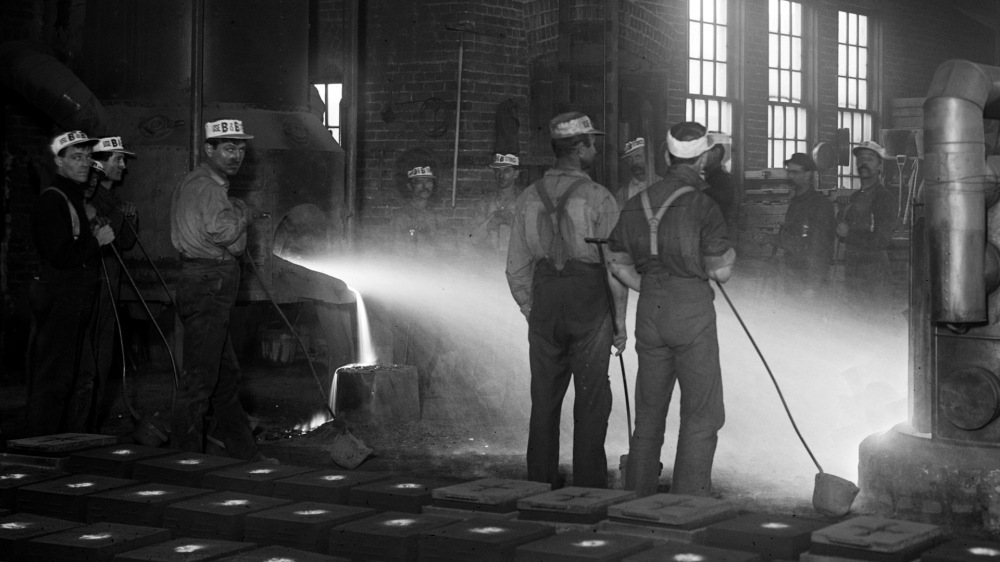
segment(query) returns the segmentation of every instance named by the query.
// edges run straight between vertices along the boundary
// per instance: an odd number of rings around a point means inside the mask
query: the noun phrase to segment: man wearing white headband
[[[117,384],[109,375],[115,356],[115,318],[114,309],[117,305],[121,278],[120,263],[112,251],[111,246],[120,253],[133,247],[135,243],[138,224],[134,204],[121,199],[116,192],[126,170],[126,157],[133,157],[134,153],[125,149],[124,143],[120,137],[106,137],[98,140],[92,151],[93,165],[92,175],[97,180],[88,202],[94,209],[98,223],[110,225],[115,234],[115,240],[110,246],[103,249],[103,265],[101,273],[101,288],[98,292],[95,304],[95,312],[88,330],[81,365],[82,370],[92,373],[95,381],[95,401],[88,424],[88,431],[99,434],[100,427],[116,397]]]
[[[28,351],[28,375],[25,430],[29,436],[73,432],[85,432],[92,398],[93,374],[82,371],[79,362],[84,342],[84,334],[92,313],[92,304],[101,267],[101,247],[114,241],[114,233],[109,226],[90,225],[83,197],[91,162],[92,146],[98,141],[79,131],[71,131],[54,137],[49,145],[56,168],[52,185],[42,191],[35,205],[32,220],[32,237],[40,259],[39,270],[30,287],[30,302],[33,328]]]
[[[229,336],[230,314],[235,301],[240,278],[240,267],[237,257],[243,254],[246,246],[248,224],[253,219],[266,216],[241,200],[228,195],[230,177],[236,175],[245,156],[248,140],[254,137],[245,132],[241,120],[223,119],[205,124],[202,163],[186,175],[174,192],[171,207],[171,241],[180,255],[181,268],[176,287],[177,310],[184,327],[182,370],[174,402],[171,433],[172,446],[183,451],[202,453],[209,438],[222,443],[228,456],[253,461],[269,460],[262,456],[252,436],[248,417],[239,399],[240,367]],[[206,415],[212,405],[214,428],[206,427]]]
[[[513,220],[512,209],[518,193],[516,182],[518,175],[519,159],[517,155],[496,153],[490,166],[493,170],[497,190],[491,193],[477,204],[472,222],[474,226],[469,239],[474,245],[484,249],[492,256],[504,256],[509,245],[510,231]]]
[[[431,165],[416,165],[407,171],[407,193],[409,197],[400,208],[394,211],[391,221],[390,228],[399,251],[431,251],[439,241],[438,237],[441,226],[438,216],[430,206],[436,190],[436,177]]]
[[[725,421],[713,290],[709,281],[727,282],[735,259],[725,220],[717,204],[703,192],[705,185],[700,176],[712,144],[703,126],[690,121],[672,126],[667,139],[670,165],[664,178],[628,202],[610,239],[611,271],[640,294],[636,312],[635,334],[639,363],[635,391],[636,415],[623,486],[644,496],[656,493],[666,418],[675,382],[679,382],[681,393],[680,429],[670,493],[706,496],[711,494],[711,473],[718,432]]]
[[[624,207],[625,203],[652,184],[662,179],[651,169],[647,175],[646,165],[647,167],[646,140],[642,137],[638,137],[626,143],[622,161],[629,169],[630,177],[629,182],[616,191],[615,197],[620,209]]]
[[[625,307],[628,290],[606,272],[599,246],[586,242],[587,237],[605,239],[618,220],[618,207],[609,191],[592,180],[586,172],[596,157],[595,136],[605,134],[595,129],[586,115],[575,112],[558,115],[550,121],[551,144],[556,157],[555,166],[520,194],[516,202],[506,272],[512,295],[528,321],[529,358],[531,370],[531,409],[527,456],[528,479],[560,486],[559,445],[561,404],[571,378],[575,388],[573,444],[573,486],[607,488],[607,461],[604,446],[612,400],[608,372],[611,344],[621,353],[625,346]],[[611,307],[617,312],[612,318]]]

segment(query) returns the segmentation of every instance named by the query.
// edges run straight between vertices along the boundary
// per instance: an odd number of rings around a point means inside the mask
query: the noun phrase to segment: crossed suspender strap
[[[579,186],[590,180],[584,178],[580,178],[569,186],[559,199],[554,203],[546,191],[547,181],[536,183],[536,190],[543,205],[549,215],[552,229],[552,240],[546,249],[554,260],[557,268],[562,268],[566,258],[567,249],[561,235],[561,225],[565,206],[571,195]]]
[[[53,186],[50,186],[43,190],[42,194],[49,191],[55,191],[65,200],[70,214],[71,219],[72,235],[74,240],[78,240],[80,233],[80,219],[78,213],[69,200],[65,193]]]
[[[650,253],[654,256],[658,256],[658,231],[661,220],[666,211],[679,196],[696,190],[690,186],[684,186],[674,191],[662,204],[654,217],[650,201],[646,189],[641,194],[641,199],[643,210],[649,225],[650,235]]]

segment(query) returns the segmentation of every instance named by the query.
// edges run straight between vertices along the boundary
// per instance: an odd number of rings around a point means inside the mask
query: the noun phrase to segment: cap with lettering
[[[133,152],[126,150],[122,141],[121,137],[116,136],[114,137],[106,137],[99,139],[98,143],[93,147],[93,152],[107,152],[122,153],[131,156],[136,156]]]
[[[428,177],[433,178],[435,177],[431,170],[430,166],[420,167],[422,166],[417,166],[407,172],[407,178],[424,177]]]
[[[878,154],[881,159],[889,159],[890,157],[882,146],[873,141],[863,141],[852,149],[852,154],[856,157],[860,150],[870,150]]]
[[[224,119],[205,123],[206,140],[213,139],[236,139],[245,140],[254,138],[252,135],[246,134],[243,126],[242,121],[233,119]]]
[[[85,144],[89,145],[93,145],[98,142],[98,139],[89,138],[83,131],[70,131],[54,137],[50,145],[50,148],[54,155],[58,155],[60,151],[70,146]]]
[[[582,134],[604,135],[605,133],[594,128],[589,117],[582,113],[576,112],[569,112],[558,115],[551,119],[549,125],[551,138],[556,139],[567,138]]]
[[[510,154],[500,154],[498,153],[494,155],[494,160],[489,166],[493,168],[512,167],[519,165],[519,159],[516,155]]]
[[[642,137],[638,137],[626,143],[624,151],[622,158],[625,158],[645,148],[645,139]]]

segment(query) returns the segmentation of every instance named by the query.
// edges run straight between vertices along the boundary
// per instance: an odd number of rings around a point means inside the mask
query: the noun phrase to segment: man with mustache
[[[114,233],[109,226],[90,226],[83,196],[91,164],[92,146],[98,141],[79,131],[71,131],[54,137],[50,145],[56,168],[56,175],[51,186],[42,191],[33,211],[32,236],[41,261],[38,273],[31,284],[29,298],[32,317],[31,335],[29,340],[26,418],[26,434],[30,436],[70,432],[84,432],[92,397],[93,375],[80,369],[84,333],[91,316],[94,293],[97,289],[102,247],[114,241]]]
[[[836,227],[836,233],[845,246],[845,270],[844,274],[845,292],[851,303],[866,316],[881,316],[891,297],[890,268],[887,248],[891,240],[896,223],[898,202],[895,194],[881,183],[882,162],[889,157],[883,147],[872,141],[864,141],[852,150],[862,187],[851,195]]]
[[[182,371],[174,403],[171,432],[172,446],[183,451],[202,453],[210,432],[213,439],[222,442],[228,456],[252,461],[271,460],[262,456],[252,435],[248,417],[239,399],[240,367],[229,336],[230,314],[235,301],[240,278],[240,266],[236,257],[243,254],[247,240],[247,227],[250,221],[262,215],[243,201],[229,196],[229,178],[238,172],[245,156],[248,140],[254,137],[245,133],[241,120],[223,119],[206,123],[202,163],[186,175],[173,194],[171,209],[171,240],[181,259],[181,268],[176,287],[177,311],[184,328]],[[212,429],[206,429],[206,415],[211,404],[213,412]]]
[[[621,186],[614,196],[620,210],[624,207],[626,202],[643,191],[650,185],[661,179],[652,171],[647,175],[646,144],[644,137],[638,137],[626,143],[622,158],[623,162],[629,168],[630,180],[626,185]]]
[[[86,340],[81,369],[94,374],[95,386],[95,398],[88,425],[89,432],[97,433],[115,398],[113,390],[118,387],[109,376],[118,340],[115,336],[115,308],[118,304],[121,277],[120,264],[111,249],[106,247],[102,253],[103,264],[101,274],[101,282],[96,294],[94,312]],[[119,252],[133,248],[136,240],[137,218],[135,205],[120,198],[115,189],[122,181],[126,168],[126,157],[133,157],[134,153],[126,150],[121,137],[106,137],[99,140],[93,149],[93,175],[98,179],[88,202],[95,210],[97,223],[110,225],[115,234],[115,240],[111,246]]]
[[[431,251],[439,240],[440,220],[430,206],[436,187],[436,178],[430,165],[417,166],[407,171],[407,191],[409,198],[403,206],[395,211],[391,220],[390,226],[398,251]]]

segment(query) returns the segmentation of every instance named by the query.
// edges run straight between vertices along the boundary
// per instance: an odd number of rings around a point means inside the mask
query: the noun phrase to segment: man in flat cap
[[[622,159],[624,164],[628,167],[630,175],[629,182],[618,189],[614,195],[620,209],[624,207],[625,203],[631,198],[637,195],[650,185],[661,179],[655,175],[655,170],[647,170],[646,140],[642,137],[638,137],[626,143]]]
[[[496,153],[490,166],[493,170],[497,189],[477,204],[472,222],[473,228],[469,238],[472,244],[488,252],[490,256],[504,256],[510,240],[510,230],[513,220],[513,207],[518,194],[516,182],[518,175],[519,157],[513,154],[502,154]]]
[[[844,279],[846,296],[854,307],[866,316],[879,316],[889,305],[892,292],[888,249],[896,223],[898,207],[897,196],[881,182],[882,162],[889,157],[883,147],[872,141],[864,141],[853,148],[852,152],[861,184],[860,189],[852,193],[836,227],[836,233],[845,246],[844,262],[845,266]]]
[[[436,249],[435,245],[443,241],[440,237],[441,223],[439,217],[430,206],[437,185],[433,167],[429,163],[425,165],[417,165],[407,171],[407,193],[409,197],[400,208],[395,210],[390,222],[390,229],[398,251],[408,252],[419,250],[424,252]]]
[[[610,268],[628,287],[640,292],[636,311],[635,334],[639,362],[635,391],[635,429],[631,439],[623,486],[643,497],[656,493],[667,414],[675,382],[681,386],[680,428],[670,491],[677,494],[704,496],[711,494],[711,476],[718,432],[725,420],[713,289],[709,281],[727,282],[736,256],[719,206],[704,193],[704,182],[700,175],[712,145],[703,125],[686,121],[670,128],[667,139],[670,166],[664,178],[628,202],[610,239]]]
[[[120,198],[117,191],[126,169],[126,157],[134,157],[134,153],[125,149],[124,143],[120,137],[106,137],[98,140],[92,151],[93,165],[91,176],[97,182],[87,202],[95,209],[97,223],[110,225],[115,234],[115,241],[103,249],[101,281],[95,300],[95,311],[88,329],[81,368],[94,374],[95,386],[94,403],[88,423],[88,431],[99,434],[101,425],[113,404],[118,386],[109,375],[116,355],[115,350],[119,340],[115,336],[116,317],[114,309],[118,306],[121,276],[120,263],[111,248],[120,253],[133,247],[136,241],[137,218],[135,205]]]
[[[753,238],[759,243],[767,243],[782,249],[785,269],[786,291],[791,295],[812,298],[821,294],[827,285],[829,269],[833,259],[836,215],[833,202],[815,188],[816,167],[811,157],[804,153],[794,153],[784,164],[793,186],[792,196],[779,232],[775,234],[758,234]]]
[[[29,297],[32,315],[32,331],[29,345],[26,417],[26,434],[45,435],[67,432],[84,433],[92,399],[93,374],[80,369],[85,330],[89,322],[101,267],[101,248],[114,241],[114,233],[110,226],[90,226],[84,199],[84,192],[91,164],[92,146],[98,142],[80,131],[71,131],[54,137],[50,144],[56,168],[53,184],[42,191],[33,211],[32,236],[41,261],[38,274],[31,284]]]
[[[229,336],[230,314],[235,301],[240,278],[240,265],[236,258],[245,252],[248,222],[263,215],[239,199],[228,196],[229,178],[237,173],[245,156],[247,140],[254,138],[245,132],[241,120],[223,119],[205,124],[202,163],[186,175],[173,194],[171,209],[171,240],[181,259],[181,268],[176,290],[178,312],[184,327],[183,366],[173,408],[171,436],[173,446],[183,451],[200,453],[205,451],[205,442],[209,437],[222,443],[228,456],[251,461],[264,460],[251,433],[249,419],[239,399],[240,367]],[[212,428],[206,427],[206,417],[210,404],[213,412]]]
[[[625,346],[625,307],[628,290],[606,272],[598,245],[588,243],[585,238],[606,238],[618,220],[618,207],[610,192],[590,179],[586,172],[596,158],[595,135],[603,135],[583,113],[574,112],[557,115],[550,122],[551,144],[556,157],[555,165],[518,196],[508,252],[506,274],[513,297],[527,319],[532,401],[527,454],[528,479],[561,486],[558,470],[561,405],[571,377],[575,388],[573,445],[573,485],[602,488],[607,486],[607,461],[604,446],[612,399],[608,371],[612,343],[621,352]],[[616,328],[612,326],[611,306],[615,307]]]

